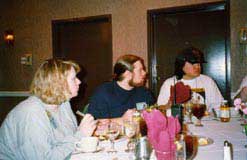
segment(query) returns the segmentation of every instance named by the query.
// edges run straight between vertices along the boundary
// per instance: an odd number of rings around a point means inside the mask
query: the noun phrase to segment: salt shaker
[[[224,141],[224,160],[232,160],[232,156],[230,147],[230,143],[228,141]]]
[[[186,148],[184,139],[184,135],[182,133],[179,139],[176,144],[176,148],[177,146],[176,150],[176,154],[177,160],[186,160]]]

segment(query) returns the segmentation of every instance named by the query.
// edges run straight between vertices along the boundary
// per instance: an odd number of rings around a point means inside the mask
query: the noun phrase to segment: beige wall
[[[112,15],[113,49],[113,61],[115,61],[118,56],[125,53],[132,53],[140,55],[147,61],[147,10],[203,3],[214,2],[217,0],[0,0],[0,34],[2,38],[2,33],[7,29],[13,29],[16,37],[14,47],[7,47],[4,43],[3,39],[0,37],[0,90],[27,90],[34,72],[39,64],[45,59],[52,57],[51,20],[60,19],[76,18],[99,15],[108,14]],[[247,71],[244,66],[247,62],[246,59],[242,64],[238,62],[240,60],[239,56],[237,40],[237,33],[240,27],[247,25],[247,4],[247,0],[232,0],[231,5],[231,25],[232,47],[231,51],[232,55],[232,82],[233,90],[236,90],[239,82],[243,76],[242,74],[247,74]],[[32,53],[33,57],[33,66],[24,66],[20,64],[20,57],[27,53]],[[240,70],[240,72],[235,72]]]
[[[230,10],[231,16],[230,14],[231,26],[231,80],[232,92],[236,91],[238,88],[241,82],[242,78],[246,75],[247,75],[247,49],[243,55],[243,53],[240,46],[239,41],[239,32],[240,28],[245,27],[247,27],[247,1],[245,0],[231,0],[231,6]]]

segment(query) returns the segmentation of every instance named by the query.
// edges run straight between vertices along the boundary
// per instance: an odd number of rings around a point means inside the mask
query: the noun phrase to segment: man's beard
[[[138,83],[136,83],[133,81],[133,77],[129,82],[129,85],[132,87],[137,87],[144,86],[144,85],[146,81],[147,80],[144,80]]]

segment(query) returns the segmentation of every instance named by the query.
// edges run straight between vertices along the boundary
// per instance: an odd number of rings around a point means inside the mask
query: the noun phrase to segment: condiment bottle
[[[176,153],[177,157],[175,157],[179,160],[186,160],[186,146],[184,138],[184,136],[185,135],[181,134],[178,140],[177,142],[176,140]]]
[[[224,160],[232,160],[232,156],[230,147],[230,143],[228,141],[224,141]]]
[[[137,138],[139,137],[146,136],[147,134],[147,128],[145,120],[143,119],[140,112],[138,111],[136,111],[133,115],[133,122],[134,120],[137,124]]]
[[[140,137],[140,122],[142,117],[141,116],[140,112],[139,111],[135,111],[137,112],[134,112],[133,117],[133,121],[135,121],[137,125],[136,136],[137,138]]]
[[[223,100],[221,103],[220,110],[220,118],[221,122],[229,122],[230,120],[230,108],[227,103],[227,100]]]

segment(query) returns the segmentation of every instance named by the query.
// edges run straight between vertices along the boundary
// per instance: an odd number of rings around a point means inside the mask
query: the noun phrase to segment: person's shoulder
[[[242,83],[245,82],[247,82],[247,75],[242,79]]]
[[[23,119],[23,117],[30,117],[30,114],[33,117],[38,117],[38,115],[42,112],[43,108],[41,105],[41,100],[34,96],[31,96],[26,99],[22,101],[13,108],[8,114],[6,118],[15,119],[19,121],[22,121]]]
[[[97,87],[96,88],[93,95],[95,96],[98,95],[104,94],[108,92],[113,88],[114,82],[115,81],[108,81],[103,83]]]
[[[26,99],[22,101],[17,105],[16,106],[14,109],[14,110],[19,111],[35,111],[35,110],[39,111],[40,109],[41,103],[42,103],[40,99],[34,96],[31,96]]]
[[[177,81],[176,76],[174,76],[167,78],[163,83],[163,85],[174,84],[174,80],[176,82]]]

